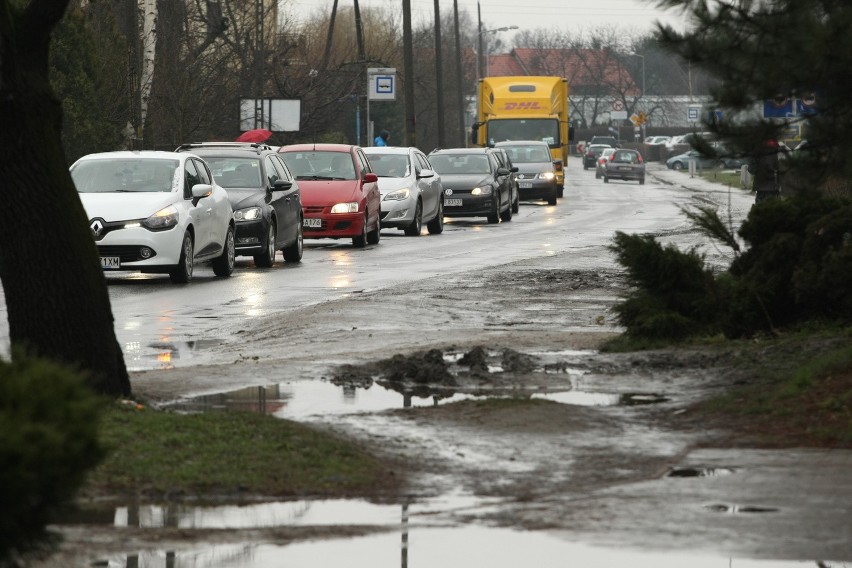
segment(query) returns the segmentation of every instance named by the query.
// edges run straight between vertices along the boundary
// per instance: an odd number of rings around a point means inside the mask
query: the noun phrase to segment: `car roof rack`
[[[253,149],[259,154],[263,151],[274,151],[271,146],[265,143],[247,142],[234,142],[223,141],[219,142],[195,142],[182,144],[174,151],[189,150],[196,148],[218,148],[245,149]]]

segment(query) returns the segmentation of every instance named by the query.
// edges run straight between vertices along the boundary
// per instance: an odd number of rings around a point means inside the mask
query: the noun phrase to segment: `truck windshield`
[[[549,146],[556,146],[560,145],[559,130],[559,122],[555,119],[547,118],[545,119],[496,119],[488,122],[487,138],[490,146],[496,142],[523,140],[538,140],[546,142]]]

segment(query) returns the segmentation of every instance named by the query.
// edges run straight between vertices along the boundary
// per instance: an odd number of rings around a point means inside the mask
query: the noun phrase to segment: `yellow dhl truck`
[[[559,196],[561,197],[564,184],[564,168],[567,163],[573,131],[569,124],[568,83],[566,78],[546,76],[506,76],[481,78],[478,87],[478,119],[472,126],[471,143],[482,148],[505,140],[542,140],[548,143],[555,165]]]

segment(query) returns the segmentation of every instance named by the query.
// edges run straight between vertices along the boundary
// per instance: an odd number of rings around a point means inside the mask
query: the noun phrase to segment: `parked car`
[[[601,154],[601,156],[597,159],[596,164],[596,175],[595,173],[596,180],[602,178],[605,170],[605,165],[609,157],[615,152],[616,148],[606,148]]]
[[[281,250],[286,262],[300,262],[303,254],[302,208],[299,185],[293,179],[277,152],[268,145],[253,143],[223,142],[206,142],[180,145],[176,152],[191,152],[202,157],[210,167],[214,179],[227,193],[234,211],[236,250],[237,256],[252,256],[256,266],[266,268],[273,266],[277,250]]]
[[[424,222],[430,234],[440,234],[443,230],[444,204],[443,188],[441,178],[433,169],[425,155],[415,147],[386,147],[363,148],[374,172],[378,177],[378,187],[381,194],[381,223],[383,228],[391,227],[401,229],[408,236],[420,236]]]
[[[641,155],[638,151],[630,149],[617,149],[607,161],[605,165],[605,170],[603,176],[604,182],[607,183],[612,179],[626,180],[638,180],[639,184],[643,185],[645,181],[645,166],[644,161]]]
[[[712,141],[714,134],[707,132],[692,132],[681,135],[675,136],[665,143],[667,150],[672,151],[678,146],[688,145],[693,146],[696,141],[696,137],[699,137],[707,141]]]
[[[445,197],[445,215],[451,217],[487,217],[489,223],[497,223],[501,220],[510,221],[513,215],[511,197],[511,171],[501,166],[492,148],[457,148],[455,149],[436,149],[427,156],[437,173],[441,174]]]
[[[663,145],[670,140],[671,140],[671,136],[650,136],[645,138],[644,143],[647,145]]]
[[[697,169],[707,169],[721,167],[723,162],[717,157],[705,156],[695,149],[690,151],[670,157],[666,161],[667,168],[677,170],[681,170],[689,167],[689,162],[695,161]]]
[[[512,183],[511,184],[513,193],[512,200],[512,209],[513,213],[517,213],[519,210],[519,185],[517,177],[518,168],[514,164],[511,158],[504,148],[498,148],[496,144],[492,147],[495,151],[495,153],[501,166],[510,170]]]
[[[70,173],[89,219],[89,225],[105,270],[137,271],[168,274],[173,282],[186,283],[192,279],[194,267],[197,263],[210,261],[215,275],[223,277],[230,276],[234,268],[235,245],[233,212],[227,193],[217,184],[203,159],[194,154],[157,151],[118,151],[85,155],[71,166]]]
[[[583,159],[583,164],[584,170],[595,167],[597,160],[605,148],[612,148],[616,147],[606,144],[592,144],[587,147]]]
[[[300,186],[302,205],[304,213],[303,228],[305,238],[351,238],[354,247],[360,248],[380,242],[381,216],[381,195],[377,184],[378,179],[361,147],[342,144],[299,144],[280,147],[279,152],[284,162]]]
[[[517,169],[517,174],[519,197],[525,200],[540,199],[546,200],[549,205],[556,205],[559,189],[553,160],[548,144],[541,141],[506,141],[495,144],[495,149],[505,151]]]

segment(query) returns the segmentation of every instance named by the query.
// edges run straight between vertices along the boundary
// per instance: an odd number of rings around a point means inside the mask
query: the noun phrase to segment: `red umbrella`
[[[247,142],[260,143],[264,142],[272,136],[272,131],[265,129],[253,129],[242,133],[236,140],[238,142]]]

